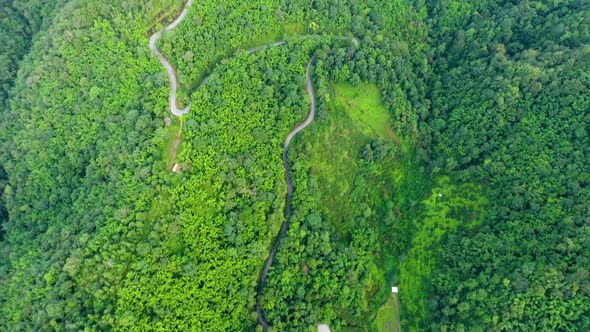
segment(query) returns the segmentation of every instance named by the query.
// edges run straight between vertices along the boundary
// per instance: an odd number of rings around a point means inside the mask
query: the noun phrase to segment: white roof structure
[[[318,332],[331,332],[331,331],[328,325],[326,324],[318,324]]]
[[[398,287],[392,287],[392,293],[396,293],[397,295],[398,291]]]
[[[176,163],[173,168],[172,170],[174,173],[178,173],[180,170],[180,164],[178,163]]]

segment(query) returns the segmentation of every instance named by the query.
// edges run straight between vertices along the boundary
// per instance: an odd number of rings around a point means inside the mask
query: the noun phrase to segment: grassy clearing
[[[485,214],[484,208],[488,203],[487,199],[483,196],[481,188],[472,184],[453,184],[448,176],[440,176],[436,180],[429,196],[420,203],[420,217],[415,221],[417,229],[412,240],[411,246],[404,261],[400,262],[400,295],[403,308],[406,317],[413,317],[406,328],[410,330],[419,330],[418,322],[426,316],[426,300],[428,293],[428,286],[423,282],[431,277],[439,251],[438,246],[446,235],[455,231],[460,227],[473,228],[481,223]]]
[[[348,241],[350,233],[357,227],[356,220],[359,216],[368,220],[379,238],[379,243],[372,261],[367,263],[369,267],[369,275],[363,286],[366,301],[365,310],[376,313],[371,329],[382,331],[391,331],[400,326],[400,314],[405,329],[416,330],[426,314],[426,301],[428,294],[427,280],[431,277],[439,256],[438,248],[445,235],[455,231],[460,227],[476,227],[482,220],[487,202],[480,187],[472,184],[455,184],[446,175],[433,178],[426,169],[416,164],[413,148],[398,137],[392,129],[389,113],[381,102],[378,89],[374,85],[362,84],[356,87],[346,84],[332,85],[332,92],[329,97],[327,114],[319,114],[319,119],[303,139],[308,145],[307,152],[311,167],[312,176],[317,179],[322,195],[324,213],[329,221],[335,225],[336,236],[344,242]],[[368,163],[363,159],[362,153],[366,146],[380,140],[389,151],[385,157]],[[392,299],[391,288],[394,284],[400,287],[399,298]]]
[[[303,35],[305,32],[305,26],[303,23],[297,22],[293,22],[295,23],[291,23],[284,25],[284,30],[283,32],[285,36],[294,36]]]
[[[266,34],[250,40],[246,43],[245,43],[240,47],[245,49],[259,46],[276,42],[280,40],[285,40],[305,34],[305,28],[304,24],[297,22],[299,23],[289,23],[282,26],[277,30],[270,31]]]
[[[370,137],[379,137],[384,140],[391,140],[397,144],[401,143],[399,139],[392,130],[390,114],[381,101],[380,93],[378,89],[375,85],[364,83],[356,87],[348,84],[339,84],[334,87],[337,105],[346,109],[351,119],[358,124],[364,135]]]
[[[392,311],[393,304],[388,293],[385,298],[381,296],[376,300],[385,302],[379,310],[374,327],[379,331],[391,331],[390,326],[394,326],[401,316],[405,330],[415,331],[420,329],[419,324],[426,316],[426,301],[429,289],[426,282],[431,277],[439,255],[439,246],[444,237],[461,227],[474,228],[481,223],[485,215],[485,208],[488,203],[480,187],[470,183],[454,184],[448,176],[441,176],[434,179],[423,173],[413,161],[411,150],[401,153],[390,174],[394,181],[393,215],[386,219],[394,222],[381,225],[383,234],[390,234],[382,240],[384,245],[393,255],[384,254],[380,265],[385,271],[381,290],[397,284],[400,288],[398,310]]]
[[[367,84],[357,87],[347,84],[338,84],[333,86],[334,96],[328,107],[328,115],[313,126],[312,137],[305,137],[305,141],[311,144],[309,155],[313,173],[319,181],[324,193],[325,212],[336,222],[341,223],[353,220],[352,209],[341,209],[343,203],[347,201],[352,204],[353,190],[358,187],[359,177],[365,178],[369,177],[361,159],[361,149],[376,139],[383,140],[385,145],[393,146],[395,142],[395,136],[391,128],[389,114],[381,102],[376,86]],[[378,173],[371,177],[379,177]]]
[[[284,35],[282,31],[278,30],[274,31],[269,31],[268,33],[249,40],[239,45],[239,49],[247,49],[256,47],[273,43],[278,41],[282,39]],[[232,50],[228,50],[228,55],[231,55]]]
[[[401,332],[400,320],[399,303],[398,294],[391,294],[388,299],[386,303],[379,309],[375,323],[377,331],[382,332]]]
[[[177,17],[179,13],[184,7],[184,0],[154,0],[151,5],[152,11],[147,17],[149,18],[144,24],[146,34],[150,35],[154,33],[159,30],[167,24],[171,22]]]
[[[307,157],[310,162],[312,177],[316,179],[322,195],[323,213],[334,226],[336,232],[335,236],[345,244],[350,240],[350,236],[358,227],[358,217],[367,220],[378,235],[391,234],[390,224],[384,223],[384,215],[391,214],[387,207],[387,202],[395,201],[399,191],[395,189],[395,177],[391,176],[391,171],[400,163],[396,153],[403,150],[391,127],[389,113],[381,101],[378,89],[373,85],[365,84],[355,87],[348,84],[333,84],[328,103],[327,113],[319,115],[318,121],[312,125],[302,140],[307,144]],[[384,247],[374,247],[377,253],[372,260],[368,262],[369,274],[362,287],[364,294],[364,303],[363,310],[368,313],[375,313],[381,304],[386,301],[387,292],[390,288],[391,274],[395,261],[386,254],[389,250]],[[366,147],[377,142],[385,152],[374,152],[374,159],[369,161],[362,155]],[[367,317],[367,324],[372,319]]]
[[[181,124],[182,119],[178,117],[171,116],[171,126],[162,129],[167,138],[163,141],[164,145],[161,148],[162,154],[161,156],[167,170],[171,170],[175,163],[177,158],[175,157],[180,153],[182,144],[182,135],[179,135]]]

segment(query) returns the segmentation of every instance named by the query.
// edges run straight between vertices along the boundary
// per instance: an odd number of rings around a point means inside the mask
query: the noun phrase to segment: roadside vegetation
[[[391,294],[388,298],[386,303],[380,307],[375,321],[375,325],[376,331],[383,332],[401,332],[400,312],[399,299],[398,294]]]

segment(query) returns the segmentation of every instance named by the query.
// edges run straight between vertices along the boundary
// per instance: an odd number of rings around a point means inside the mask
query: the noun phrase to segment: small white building
[[[397,294],[398,292],[398,287],[394,287],[396,286],[392,287],[392,293],[393,293]]]
[[[318,332],[331,332],[331,331],[328,325],[326,324],[318,324]]]
[[[180,170],[180,164],[178,163],[176,163],[173,168],[172,170],[174,173],[178,173]]]

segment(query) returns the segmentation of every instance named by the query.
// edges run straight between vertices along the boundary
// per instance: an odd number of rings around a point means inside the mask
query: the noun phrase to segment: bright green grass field
[[[320,114],[318,120],[305,135],[303,141],[308,142],[307,154],[311,165],[311,174],[317,181],[322,193],[323,213],[338,231],[337,237],[346,242],[349,234],[357,227],[356,220],[359,216],[368,220],[374,229],[381,229],[381,215],[386,202],[395,200],[398,194],[393,188],[395,179],[390,172],[398,162],[396,156],[399,140],[392,130],[389,112],[382,103],[379,91],[375,85],[363,84],[356,87],[348,84],[336,84],[331,86],[330,94],[327,98],[328,105],[326,114]],[[376,258],[368,263],[370,276],[362,287],[365,294],[365,311],[375,313],[381,303],[386,301],[386,290],[389,286],[387,271],[391,269],[383,264],[388,260]],[[386,157],[368,164],[361,156],[361,152],[367,145],[376,141],[382,142],[388,151]]]
[[[370,312],[370,307],[379,307],[371,329],[379,331],[390,331],[392,327],[400,327],[400,315],[404,330],[416,330],[426,314],[427,285],[437,264],[438,248],[444,236],[462,227],[470,228],[478,225],[484,217],[484,207],[488,204],[480,187],[472,184],[455,184],[446,176],[433,177],[416,164],[412,146],[393,132],[389,113],[382,103],[378,88],[371,84],[362,84],[355,86],[348,84],[333,84],[328,99],[328,114],[321,114],[303,140],[309,144],[307,150],[312,176],[317,179],[322,194],[324,213],[329,221],[335,224],[341,239],[346,242],[347,235],[355,226],[354,218],[360,215],[369,220],[380,236],[382,252],[371,261],[369,276],[363,286],[365,292],[366,310]],[[384,158],[369,165],[362,160],[361,151],[367,144],[378,140],[390,150]],[[394,300],[390,289],[395,283],[400,289],[399,297]]]
[[[399,269],[400,280],[398,285],[402,312],[414,318],[409,326],[405,326],[405,330],[418,330],[417,322],[426,316],[426,305],[425,301],[428,295],[428,288],[424,281],[429,280],[437,263],[439,246],[444,236],[455,231],[460,227],[464,227],[470,229],[481,224],[485,215],[485,207],[489,201],[483,196],[481,187],[468,183],[460,184],[452,183],[449,177],[441,176],[436,178],[430,195],[420,203],[420,217],[415,221],[417,229],[412,240],[410,249],[404,261],[400,262]],[[384,315],[391,314],[384,310]]]
[[[180,126],[180,122],[179,118],[174,116],[170,116],[171,121],[171,125],[167,127],[160,128],[158,132],[160,136],[165,137],[162,141],[162,145],[160,147],[161,153],[161,157],[164,164],[161,166],[169,172],[177,161],[177,156],[180,154],[182,146],[182,140],[177,138],[177,134],[179,130]]]
[[[361,149],[375,139],[380,139],[393,148],[396,137],[391,127],[389,113],[381,102],[379,91],[375,85],[367,84],[362,84],[356,87],[348,84],[338,84],[332,86],[333,96],[328,102],[328,114],[322,116],[316,125],[312,126],[311,137],[306,136],[305,141],[310,143],[309,156],[313,176],[318,179],[321,187],[326,208],[324,212],[334,221],[346,225],[346,221],[354,220],[352,209],[342,209],[343,204],[347,202],[353,203],[351,197],[358,186],[359,177],[380,182],[385,165],[378,164],[370,174],[366,174],[360,155]]]
[[[184,0],[153,0],[151,6],[152,10],[148,16],[150,20],[144,22],[146,34],[153,33],[158,30],[162,29],[166,25],[173,21],[174,19],[182,9],[184,6]]]
[[[399,302],[398,295],[392,293],[388,298],[387,302],[381,306],[378,312],[377,317],[375,324],[378,331],[397,332],[401,332],[400,322],[399,317]]]
[[[382,103],[379,90],[375,85],[365,83],[355,87],[347,84],[340,84],[334,87],[336,97],[335,104],[339,107],[344,108],[358,129],[367,137],[378,137],[384,140],[390,140],[399,144],[399,140],[392,130],[390,115]]]

